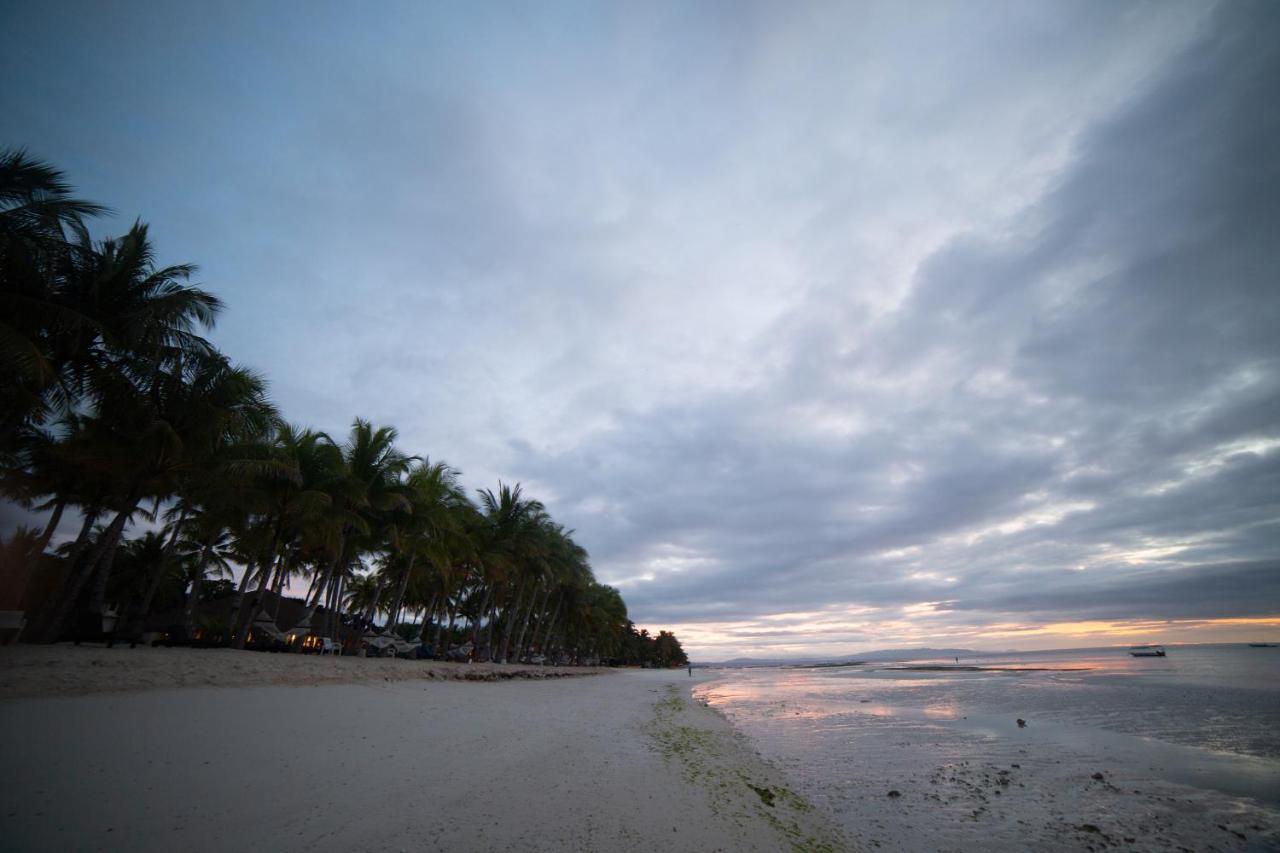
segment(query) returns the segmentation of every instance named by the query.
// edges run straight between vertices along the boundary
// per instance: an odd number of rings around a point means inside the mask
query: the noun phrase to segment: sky
[[[197,262],[200,282],[229,304],[211,338],[234,359],[265,372],[288,419],[340,435],[357,415],[399,428],[403,449],[450,462],[472,489],[519,482],[589,551],[598,578],[619,587],[637,624],[674,630],[695,658],[835,656],[884,647],[1041,648],[1115,643],[1280,640],[1280,5],[1265,2],[849,2],[447,3],[7,2],[0,9],[0,146],[20,146],[64,169],[81,194],[116,210],[104,233],[147,220],[164,263]]]

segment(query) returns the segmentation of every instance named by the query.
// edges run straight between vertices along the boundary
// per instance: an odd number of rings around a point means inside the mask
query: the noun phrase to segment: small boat
[[[1166,650],[1161,645],[1139,645],[1130,648],[1129,653],[1135,657],[1166,657]]]
[[[1249,647],[1256,648],[1271,648],[1280,647],[1280,644],[1274,643],[1248,643]]]

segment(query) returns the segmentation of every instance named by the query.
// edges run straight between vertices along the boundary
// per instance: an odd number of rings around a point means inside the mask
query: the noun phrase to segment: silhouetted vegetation
[[[120,238],[93,240],[85,222],[105,209],[74,197],[60,172],[18,151],[0,153],[0,481],[7,498],[49,515],[41,530],[19,530],[0,545],[9,607],[28,610],[27,640],[55,641],[109,611],[118,613],[123,634],[136,634],[155,609],[180,610],[183,633],[215,633],[238,647],[275,624],[285,590],[305,589],[299,635],[357,638],[379,615],[437,654],[464,643],[478,660],[616,661],[670,667],[686,660],[674,635],[636,632],[618,591],[595,580],[586,552],[540,502],[504,483],[469,498],[452,466],[400,449],[396,429],[357,418],[341,438],[286,422],[268,397],[263,376],[230,361],[204,337],[224,307],[217,298],[191,282],[194,266],[157,266],[147,227],[139,222]],[[76,526],[70,540],[48,553],[55,536],[68,523]]]
[[[684,666],[690,662],[675,635],[665,630],[659,632],[658,636],[652,636],[644,629],[637,630],[633,623],[627,622],[627,630],[616,662],[625,665],[637,665],[651,667],[661,667]]]

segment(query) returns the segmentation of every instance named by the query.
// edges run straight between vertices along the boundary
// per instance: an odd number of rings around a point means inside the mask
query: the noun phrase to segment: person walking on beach
[[[690,678],[692,675],[692,667],[691,662],[688,666],[688,672]]]

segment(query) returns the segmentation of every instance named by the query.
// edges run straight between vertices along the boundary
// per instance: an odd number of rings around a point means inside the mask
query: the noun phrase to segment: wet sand
[[[861,675],[726,672],[694,690],[760,745],[763,755],[792,778],[800,793],[832,816],[857,848],[890,851],[1078,851],[1116,849],[1139,851],[1280,851],[1280,762],[1268,754],[1251,755],[1160,739],[1187,734],[1162,726],[1149,709],[1170,700],[1171,687],[1112,677],[1102,679],[1063,667],[1053,671],[906,671],[899,668]],[[1232,731],[1247,720],[1220,690],[1205,691],[1201,738],[1214,726],[1239,749],[1252,743]],[[1126,711],[1110,701],[1116,691],[1125,691]],[[1270,693],[1244,695],[1267,702]],[[1196,703],[1203,697],[1183,687]]]

